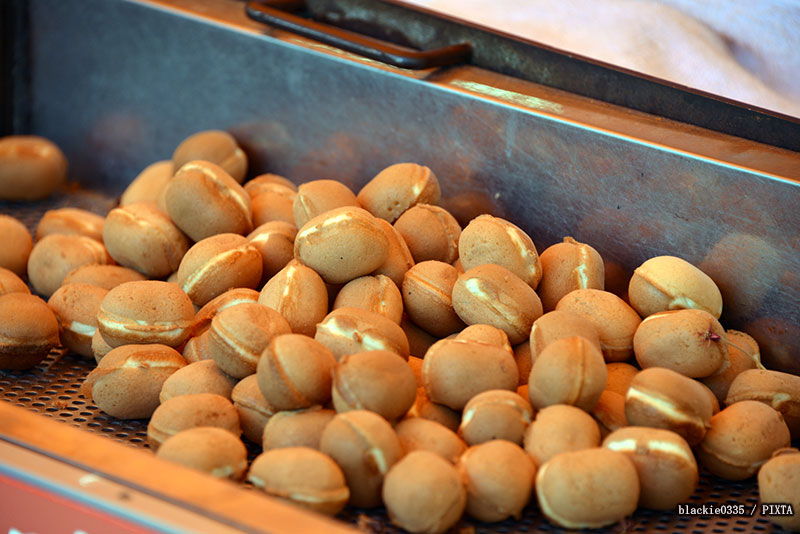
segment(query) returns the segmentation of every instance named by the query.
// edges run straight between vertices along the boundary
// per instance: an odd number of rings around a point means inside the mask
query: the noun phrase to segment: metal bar
[[[790,150],[800,151],[800,119],[760,108],[604,63],[455,19],[395,0],[307,0],[307,9],[314,18],[380,38],[387,38],[419,48],[441,47],[451,43],[469,42],[474,46],[470,62],[476,66],[617,105]]]
[[[246,6],[246,13],[253,19],[335,47],[401,68],[419,70],[456,64],[468,60],[472,48],[467,42],[424,51],[410,50],[337,28],[331,25],[321,24],[284,11],[285,8],[298,9],[302,8],[303,2],[280,0],[249,1]]]
[[[227,529],[255,534],[306,533],[329,532],[333,534],[352,534],[358,532],[343,524],[317,514],[310,513],[255,491],[250,491],[230,482],[213,478],[201,473],[163,460],[150,453],[144,452],[45,418],[5,402],[0,402],[0,441],[13,444],[88,472],[143,494],[143,498],[151,497],[168,505],[180,508],[182,515],[194,515],[193,521],[220,522]]]
[[[8,0],[0,3],[0,136],[10,135],[14,133],[27,132],[30,122],[28,99],[30,90],[29,43],[28,3],[24,0]]]

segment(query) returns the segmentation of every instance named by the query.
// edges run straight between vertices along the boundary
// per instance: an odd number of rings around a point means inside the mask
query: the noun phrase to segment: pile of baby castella
[[[325,514],[337,514],[344,506],[385,507],[392,522],[410,532],[442,533],[465,515],[489,523],[519,516],[535,500],[548,521],[566,528],[597,528],[619,522],[639,507],[671,511],[695,492],[700,467],[731,481],[757,476],[762,502],[792,503],[796,515],[772,519],[787,528],[800,528],[800,453],[787,447],[800,435],[800,377],[763,368],[757,343],[746,333],[727,330],[719,323],[723,299],[713,280],[686,260],[667,255],[648,259],[635,270],[623,297],[604,290],[604,262],[597,250],[570,237],[538,254],[529,235],[510,221],[484,213],[463,226],[442,206],[439,181],[429,167],[403,162],[382,170],[357,193],[331,179],[299,184],[269,173],[247,180],[247,157],[227,132],[206,130],[183,140],[170,159],[146,167],[105,217],[70,207],[46,212],[37,226],[35,240],[18,220],[0,215],[5,245],[0,252],[0,369],[31,369],[59,344],[98,363],[83,385],[82,393],[108,415],[123,419],[149,418],[148,441],[156,455],[221,477],[247,481],[267,493]],[[66,160],[58,147],[39,137],[0,138],[0,199],[31,200],[44,197],[65,180]],[[264,449],[249,466],[241,435]]]

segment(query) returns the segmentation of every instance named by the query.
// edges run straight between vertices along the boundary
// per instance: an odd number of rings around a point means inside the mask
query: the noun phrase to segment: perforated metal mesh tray
[[[85,377],[94,366],[92,362],[58,349],[32,370],[25,372],[0,371],[0,395],[4,401],[35,411],[42,415],[138,448],[147,449],[146,436],[147,420],[119,420],[105,414],[77,393]],[[770,531],[772,526],[765,518],[759,517],[757,510],[753,517],[686,517],[671,511],[662,513],[640,510],[628,521],[607,530],[611,532],[737,532]],[[748,511],[758,503],[758,493],[754,481],[732,483],[704,474],[701,478],[699,487],[691,499],[692,504],[744,504]],[[462,521],[461,528],[473,527],[479,533],[560,532],[543,518],[534,505],[530,505],[520,521],[508,521],[491,525]],[[354,523],[367,532],[403,532],[390,524],[383,511],[347,510],[341,515],[342,519]],[[251,456],[257,454],[257,446],[249,445]]]
[[[2,400],[87,431],[142,449],[148,449],[146,438],[147,420],[118,420],[103,413],[99,408],[78,393],[82,382],[95,365],[95,361],[86,359],[58,348],[33,369],[26,371],[0,371],[0,396]],[[694,504],[743,505],[748,512],[754,510],[751,516],[693,516],[679,515],[677,510],[662,512],[639,510],[630,519],[604,530],[606,532],[659,532],[682,533],[765,532],[782,530],[760,515],[758,508],[758,490],[754,479],[738,482],[725,481],[706,473],[701,473],[700,483],[690,502]],[[0,213],[15,216],[26,224],[32,232],[44,211],[65,206],[80,207],[104,214],[116,203],[115,198],[89,191],[74,191],[45,202],[34,204],[12,204],[0,202]],[[538,509],[534,501],[525,509],[523,518],[494,524],[486,524],[465,519],[453,530],[459,534],[480,533],[508,533],[563,532],[546,521]],[[366,532],[381,533],[404,533],[390,523],[383,509],[365,510],[347,508],[339,517]],[[248,444],[251,459],[260,452],[256,445]]]

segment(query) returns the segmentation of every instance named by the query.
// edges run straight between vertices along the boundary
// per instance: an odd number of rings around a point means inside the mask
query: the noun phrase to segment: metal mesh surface
[[[148,449],[146,439],[147,420],[119,420],[105,414],[96,406],[79,394],[80,387],[88,373],[95,367],[95,362],[60,349],[54,351],[40,364],[28,371],[0,371],[0,399],[36,412],[42,415],[138,448]],[[658,512],[640,509],[630,519],[598,532],[642,532],[687,533],[762,532],[783,531],[755,512],[753,516],[739,517],[704,516],[692,517],[679,515],[676,511]],[[14,204],[0,202],[0,213],[17,217],[33,231],[44,210],[67,206],[88,209],[103,215],[114,205],[115,199],[92,192],[78,191],[38,204]],[[691,499],[691,504],[744,504],[748,511],[758,503],[758,490],[754,479],[740,482],[726,481],[701,472],[700,484]],[[565,532],[551,524],[541,515],[533,498],[520,520],[512,520],[491,524],[462,520],[452,531],[458,534]],[[339,517],[366,532],[403,534],[403,530],[391,525],[384,510],[363,510],[347,508]],[[246,441],[251,459],[260,452],[259,447]]]
[[[0,399],[37,412],[42,415],[138,448],[148,448],[146,441],[147,420],[119,420],[105,414],[78,393],[85,376],[94,368],[94,362],[61,350],[55,350],[43,362],[29,371],[0,371]],[[660,512],[641,510],[628,520],[605,530],[607,532],[663,532],[676,533],[773,531],[773,525],[756,513],[753,517],[717,517],[707,516],[693,517],[681,516],[672,511]],[[705,473],[701,477],[699,487],[690,500],[695,504],[744,504],[749,511],[759,500],[755,480],[740,482],[725,481]],[[472,529],[479,534],[507,533],[564,532],[546,521],[532,501],[520,521],[510,520],[495,524],[485,524],[463,520],[455,530],[466,529],[462,534],[468,534]],[[340,516],[343,520],[354,523],[366,532],[404,533],[390,524],[383,510],[346,509]],[[249,444],[251,457],[259,452],[257,446]]]

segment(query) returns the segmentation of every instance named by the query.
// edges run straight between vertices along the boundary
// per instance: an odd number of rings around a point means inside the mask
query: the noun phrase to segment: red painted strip
[[[90,507],[84,504],[51,492],[26,482],[0,474],[0,534],[5,534],[16,531],[25,534],[102,534],[118,533],[123,534],[160,534],[159,532],[141,526],[124,519]]]

